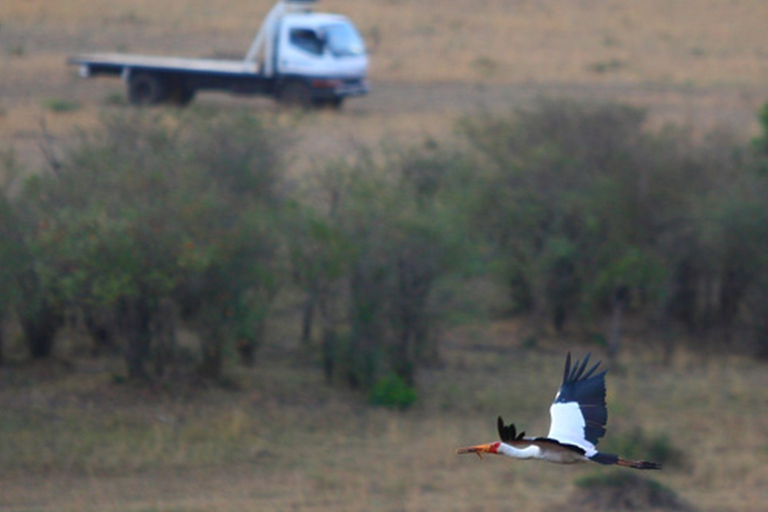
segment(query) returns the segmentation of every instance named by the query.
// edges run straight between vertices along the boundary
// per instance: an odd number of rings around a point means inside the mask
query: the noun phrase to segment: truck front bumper
[[[321,100],[366,95],[369,91],[369,86],[367,80],[358,78],[354,79],[340,79],[314,78],[310,82],[313,98],[317,100]]]

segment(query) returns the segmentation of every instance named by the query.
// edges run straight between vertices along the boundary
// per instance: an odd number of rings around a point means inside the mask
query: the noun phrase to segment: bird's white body
[[[585,462],[589,459],[574,451],[566,449],[542,449],[539,445],[533,444],[520,448],[515,447],[505,443],[501,443],[497,449],[496,453],[510,457],[520,459],[536,459],[554,463],[567,464]]]

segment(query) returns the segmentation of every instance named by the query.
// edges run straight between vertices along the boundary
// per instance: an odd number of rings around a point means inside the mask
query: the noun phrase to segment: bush
[[[515,312],[530,314],[538,329],[546,319],[560,332],[568,322],[589,330],[590,323],[610,313],[615,320],[610,346],[617,347],[623,309],[650,324],[672,325],[667,320],[677,321],[692,332],[714,334],[727,344],[750,325],[747,301],[758,299],[752,290],[766,273],[765,196],[767,173],[758,171],[765,166],[768,135],[768,107],[764,108],[760,119],[766,133],[756,140],[750,154],[729,130],[714,130],[699,145],[686,129],[668,127],[654,134],[645,129],[643,111],[619,105],[593,105],[547,100],[533,108],[508,115],[485,115],[464,119],[459,127],[477,171],[467,216],[492,249],[493,268],[500,282],[507,283]],[[758,172],[752,172],[750,156],[757,161]]]
[[[390,148],[381,159],[373,159],[369,153],[361,152],[353,162],[334,162],[323,170],[310,191],[305,203],[317,206],[304,214],[305,222],[297,222],[291,239],[293,271],[307,295],[304,332],[309,332],[310,308],[317,307],[329,332],[324,333],[324,349],[327,377],[341,374],[353,386],[367,391],[383,376],[394,372],[408,385],[414,384],[417,367],[437,360],[437,332],[447,305],[433,301],[436,286],[441,280],[460,272],[471,250],[471,237],[465,236],[464,223],[455,202],[445,197],[459,197],[454,189],[455,165],[447,152],[430,140],[424,145],[407,148]]]
[[[250,364],[271,302],[280,279],[278,211],[284,199],[280,176],[283,139],[259,120],[245,115],[215,115],[132,112],[105,119],[103,128],[69,153],[57,174],[40,174],[30,179],[18,205],[25,219],[25,236],[35,260],[34,269],[46,298],[41,304],[78,308],[115,320],[112,328],[121,331],[130,378],[149,378],[144,364],[158,354],[165,358],[172,349],[173,333],[166,337],[168,346],[155,351],[157,333],[169,332],[169,311],[180,310],[201,333],[201,371],[215,380],[220,376],[224,347],[239,341],[240,353]]]
[[[589,475],[576,480],[577,489],[568,499],[566,509],[574,511],[586,511],[627,512],[654,510],[662,510],[688,512],[695,510],[692,506],[683,500],[671,489],[653,480],[628,472],[611,472]]]
[[[369,391],[368,402],[371,405],[403,410],[408,408],[416,402],[417,398],[417,391],[411,386],[407,385],[403,379],[393,373],[378,380]]]
[[[639,207],[636,187],[643,167],[638,155],[642,154],[644,111],[617,105],[582,105],[570,102],[545,101],[535,108],[507,115],[477,117],[463,120],[460,129],[478,163],[480,186],[470,216],[495,250],[499,279],[508,284],[516,311],[550,319],[560,331],[567,321],[590,315],[595,307],[606,303],[626,276],[613,275],[610,281],[601,275],[605,268],[618,268],[628,252],[648,252],[640,243],[655,227]],[[600,288],[593,288],[594,283],[602,283]]]

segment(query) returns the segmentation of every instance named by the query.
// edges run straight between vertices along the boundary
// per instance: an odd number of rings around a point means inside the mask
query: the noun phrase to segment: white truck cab
[[[361,88],[367,89],[367,84],[359,79],[367,75],[368,59],[363,40],[352,22],[343,16],[331,13],[289,13],[282,17],[279,23],[273,61],[271,65],[263,64],[265,73],[273,73],[281,78],[279,88],[285,88],[289,81],[298,81],[311,91],[315,100],[333,102],[342,96],[355,95],[361,92]],[[288,90],[280,93],[284,96],[295,93],[289,85]]]
[[[317,14],[310,16],[303,14],[291,14],[283,18],[275,57],[277,62],[277,72],[284,74],[331,75],[356,77],[366,72],[368,63],[363,41],[352,23],[346,17],[327,14]]]

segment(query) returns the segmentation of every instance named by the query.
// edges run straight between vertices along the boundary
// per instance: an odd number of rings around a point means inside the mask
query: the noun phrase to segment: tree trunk
[[[335,372],[338,347],[338,337],[334,330],[330,328],[325,328],[323,332],[322,346],[321,348],[323,369],[327,385],[333,383],[334,372]]]
[[[113,330],[115,326],[115,313],[114,309],[99,308],[86,306],[82,308],[84,324],[93,342],[92,355],[96,356],[106,353],[112,353],[116,350]]]
[[[4,329],[5,325],[4,316],[4,311],[0,310],[0,367],[4,366],[4,350],[3,352],[4,344]]]
[[[310,345],[312,329],[314,317],[316,294],[314,290],[309,290],[303,305],[302,316],[301,343],[302,347],[306,349]]]
[[[202,378],[214,382],[220,382],[223,374],[224,350],[224,343],[225,329],[218,327],[210,327],[207,329],[203,330],[202,349],[202,359],[199,372]],[[212,325],[219,325],[224,321],[223,318],[212,322]]]
[[[746,272],[735,266],[724,271],[719,297],[719,309],[718,313],[723,343],[728,346],[732,344],[732,336],[733,326],[736,322],[737,316],[750,281],[750,279]]]
[[[223,369],[223,355],[222,344],[220,340],[209,340],[205,345],[203,352],[203,359],[200,368],[200,374],[203,379],[217,382],[221,380]]]
[[[690,258],[685,258],[677,265],[672,302],[672,306],[679,320],[682,321],[690,333],[695,332],[697,327],[696,294],[696,285],[697,273]]]
[[[349,306],[350,310],[351,332],[348,347],[347,361],[349,365],[348,381],[351,388],[369,389],[379,376],[383,346],[383,340],[386,335],[381,317],[385,306],[384,302],[382,276],[367,268],[358,268],[353,271],[350,284],[351,299]]]
[[[241,363],[250,368],[255,366],[256,360],[256,354],[259,347],[263,343],[264,333],[266,329],[266,319],[263,318],[254,325],[252,330],[247,336],[237,340],[237,348]]]
[[[170,300],[162,300],[157,313],[152,324],[152,337],[155,343],[154,357],[153,360],[155,378],[161,378],[164,376],[167,366],[173,364],[176,356],[176,321],[173,305]]]
[[[415,385],[415,370],[418,362],[427,356],[427,346],[429,335],[428,323],[426,318],[427,314],[428,297],[434,280],[432,267],[427,263],[414,263],[406,256],[401,256],[398,260],[399,296],[400,326],[399,345],[396,350],[393,365],[395,372],[410,386]]]
[[[660,305],[657,315],[657,324],[662,339],[663,357],[663,364],[667,367],[671,365],[675,349],[675,341],[677,338],[674,334],[672,324],[673,312],[673,304],[670,298],[666,298]]]
[[[151,327],[150,323],[151,315],[149,306],[143,297],[127,300],[123,306],[124,310],[124,323],[127,346],[126,353],[129,380],[135,381],[144,380],[150,380],[145,365],[150,353],[151,343]]]
[[[39,307],[30,312],[21,318],[21,323],[30,353],[33,359],[44,359],[49,357],[52,353],[54,341],[56,335],[64,320],[58,310],[46,302],[42,302]]]

